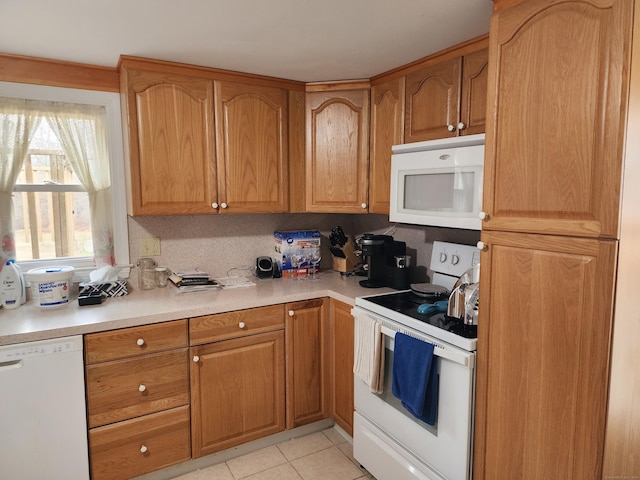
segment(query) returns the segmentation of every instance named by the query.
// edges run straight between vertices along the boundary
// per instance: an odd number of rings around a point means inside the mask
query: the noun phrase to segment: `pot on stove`
[[[479,280],[480,264],[476,264],[465,272],[457,281],[452,290],[449,300],[447,314],[450,317],[456,318],[470,325],[477,325],[478,310]]]

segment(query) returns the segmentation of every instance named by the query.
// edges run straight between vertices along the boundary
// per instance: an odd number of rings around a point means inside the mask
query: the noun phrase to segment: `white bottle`
[[[19,274],[21,285],[21,304],[25,304],[26,302],[26,283],[23,271],[20,265],[16,264],[14,260],[10,260],[10,261],[15,267]]]
[[[20,275],[14,263],[7,261],[0,273],[0,305],[6,309],[12,309],[17,308],[21,305],[22,293],[22,285]]]

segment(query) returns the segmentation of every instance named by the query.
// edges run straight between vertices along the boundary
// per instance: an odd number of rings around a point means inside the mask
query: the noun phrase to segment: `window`
[[[4,202],[0,214],[0,237],[10,226],[12,234],[7,245],[3,244],[3,251],[15,250],[15,259],[25,269],[60,264],[76,266],[76,280],[88,280],[88,274],[96,265],[113,264],[125,266],[127,275],[129,262],[123,167],[123,147],[120,118],[119,94],[111,93],[0,82],[0,121],[6,121],[4,130],[0,124],[3,145],[0,145],[0,196],[10,184],[13,201],[12,215],[7,214]],[[20,169],[12,172],[14,182],[7,181],[7,164],[21,162]],[[26,132],[23,139],[15,131]],[[16,139],[13,143],[6,139],[12,139],[11,130]]]

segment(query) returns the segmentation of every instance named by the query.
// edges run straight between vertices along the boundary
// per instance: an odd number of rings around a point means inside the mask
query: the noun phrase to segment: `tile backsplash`
[[[255,267],[256,257],[263,255],[274,256],[274,230],[295,230],[318,229],[322,235],[323,258],[321,262],[321,269],[331,269],[332,261],[328,249],[329,244],[328,235],[332,227],[339,225],[352,237],[367,233],[383,233],[394,226],[385,215],[309,214],[262,214],[240,215],[214,215],[135,217],[128,217],[130,260],[135,265],[140,255],[140,240],[149,237],[161,238],[160,256],[153,257],[159,265],[167,266],[171,270],[198,267],[216,277],[232,275],[248,275],[251,268]],[[413,257],[413,265],[417,267],[415,281],[427,281],[427,268],[430,258],[432,241],[438,240],[469,244],[475,244],[479,238],[479,232],[464,230],[397,224],[391,233],[395,239],[406,242],[408,253]],[[137,282],[137,273],[135,267],[131,273],[131,282]]]

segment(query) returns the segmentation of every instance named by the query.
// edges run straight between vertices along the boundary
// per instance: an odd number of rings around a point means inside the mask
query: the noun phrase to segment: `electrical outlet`
[[[153,238],[149,237],[151,238],[146,238],[140,239],[140,256],[160,256],[160,238]]]

